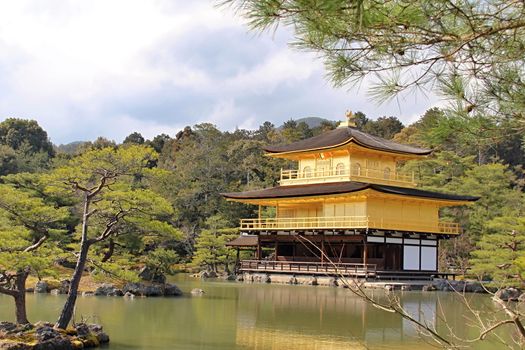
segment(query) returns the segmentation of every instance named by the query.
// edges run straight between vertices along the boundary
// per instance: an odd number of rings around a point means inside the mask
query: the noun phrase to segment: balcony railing
[[[457,234],[461,233],[461,229],[458,223],[448,222],[441,222],[431,223],[419,221],[412,221],[388,219],[383,218],[379,219],[371,218],[368,216],[333,216],[331,217],[307,217],[285,218],[242,219],[240,225],[241,230],[297,230],[320,229],[378,229],[408,231],[448,234]]]
[[[327,169],[304,170],[281,170],[280,185],[291,185],[317,183],[345,181],[355,181],[377,183],[396,186],[409,187],[416,187],[415,176],[413,172],[409,174],[395,172],[394,171],[364,168],[343,169],[333,168],[325,168]]]
[[[292,262],[280,261],[252,260],[242,260],[240,263],[240,271],[258,271],[284,273],[305,274],[340,275],[358,277],[372,277],[376,275],[377,268],[376,264],[353,263],[313,262],[302,262],[296,261]]]

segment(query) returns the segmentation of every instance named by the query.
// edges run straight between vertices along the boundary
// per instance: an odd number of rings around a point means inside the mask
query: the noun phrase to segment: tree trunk
[[[86,195],[84,206],[82,227],[82,232],[79,256],[78,257],[74,273],[72,277],[68,296],[55,327],[61,329],[66,329],[71,320],[72,319],[77,298],[79,285],[85,268],[90,244],[87,233],[88,229],[88,216],[90,200]]]
[[[25,292],[26,294],[25,284],[30,272],[29,268],[25,268],[27,269],[20,270],[13,276],[14,280],[14,285],[8,288],[0,287],[0,293],[10,296],[14,298],[15,306],[15,315],[17,324],[25,324],[29,323],[27,318]]]
[[[110,238],[109,242],[108,249],[101,260],[101,262],[107,262],[112,256],[114,252],[115,244],[114,240]]]
[[[16,284],[16,292],[13,296],[15,303],[16,322],[19,324],[28,324],[29,322],[27,317],[26,304],[26,289],[25,287],[26,281],[29,275],[29,270],[24,270],[18,274],[15,284]]]

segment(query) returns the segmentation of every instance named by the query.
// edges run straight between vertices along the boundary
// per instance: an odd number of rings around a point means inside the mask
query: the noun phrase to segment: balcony
[[[240,229],[246,231],[275,230],[304,230],[343,229],[369,229],[392,230],[421,232],[432,233],[456,235],[461,233],[461,229],[458,223],[448,222],[440,222],[432,223],[417,221],[406,221],[386,219],[383,218],[379,219],[371,218],[368,216],[337,216],[333,217],[309,217],[287,218],[242,219],[240,225]]]
[[[298,170],[281,170],[280,184],[284,186],[289,185],[297,185],[319,183],[329,182],[352,181],[365,182],[404,187],[416,187],[414,172],[407,174],[384,170],[364,168],[345,169],[335,168],[308,170],[304,171]]]

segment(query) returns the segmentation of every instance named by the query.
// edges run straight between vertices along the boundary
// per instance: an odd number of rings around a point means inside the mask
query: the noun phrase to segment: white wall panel
[[[419,251],[420,247],[418,246],[403,246],[403,269],[406,270],[419,270]]]
[[[437,269],[436,263],[437,255],[437,248],[435,247],[421,247],[421,270],[423,270],[436,271]]]

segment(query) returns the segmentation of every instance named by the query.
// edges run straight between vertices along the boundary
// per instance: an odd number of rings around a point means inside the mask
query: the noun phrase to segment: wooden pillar
[[[258,219],[260,223],[261,220],[261,205],[259,205],[258,208]]]
[[[275,254],[274,252],[275,257],[275,261],[279,260],[278,259],[278,247],[279,243],[277,239],[277,235],[276,237],[275,246]]]
[[[258,235],[257,237],[257,241],[256,256],[256,260],[261,260],[262,256],[261,255],[261,250],[260,239]]]
[[[323,264],[325,259],[325,251],[324,242],[325,238],[324,234],[322,234],[321,239],[321,264]]]
[[[363,264],[365,264],[365,268],[368,261],[368,250],[367,248],[366,235],[363,240],[364,245],[363,248]]]
[[[234,273],[238,273],[240,265],[240,249],[241,248],[237,247],[236,252],[236,260],[234,269]]]

